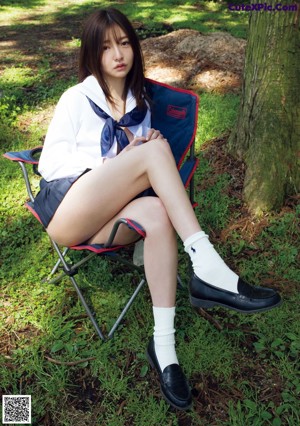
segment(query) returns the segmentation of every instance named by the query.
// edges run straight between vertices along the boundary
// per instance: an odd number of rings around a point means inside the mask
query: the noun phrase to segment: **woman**
[[[142,225],[146,232],[144,247],[144,266],[153,304],[154,324],[154,334],[147,348],[147,355],[151,364],[158,372],[163,395],[172,406],[181,409],[188,409],[191,405],[191,393],[186,379],[176,356],[174,335],[175,299],[177,276],[177,233],[192,261],[194,273],[190,286],[190,298],[193,306],[204,307],[219,305],[244,312],[259,312],[278,306],[281,298],[274,290],[250,286],[230,270],[215,250],[198,222],[178,173],[175,162],[167,141],[159,131],[151,128],[151,118],[150,105],[144,87],[143,60],[138,39],[130,23],[122,13],[115,9],[99,10],[88,19],[83,32],[79,67],[80,83],[66,91],[59,101],[47,134],[40,162],[39,170],[43,177],[43,186],[36,200],[35,207],[51,237],[60,244],[68,246],[84,242],[105,243],[116,220],[121,217],[129,217]],[[115,238],[114,244],[126,244],[136,241],[136,233],[121,225]],[[151,186],[158,197],[138,195]]]

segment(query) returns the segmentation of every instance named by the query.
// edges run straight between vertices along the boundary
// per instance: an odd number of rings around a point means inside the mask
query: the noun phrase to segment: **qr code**
[[[2,424],[31,424],[31,395],[2,395]]]

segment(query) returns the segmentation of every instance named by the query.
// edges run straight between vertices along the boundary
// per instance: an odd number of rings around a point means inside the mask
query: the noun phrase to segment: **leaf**
[[[281,426],[282,422],[281,422],[280,418],[274,418],[272,424],[272,426]]]
[[[256,403],[250,400],[246,399],[245,401],[244,399],[244,405],[248,408],[253,411],[256,411],[257,410],[257,406]]]
[[[142,366],[140,373],[140,377],[143,377],[141,378],[145,377],[149,369],[148,364],[147,366],[146,364]]]
[[[280,338],[278,338],[274,340],[271,345],[272,348],[275,348],[283,344],[285,342]]]
[[[268,411],[264,411],[261,413],[261,417],[264,419],[268,420],[272,419],[272,413],[271,415]]]
[[[256,351],[259,352],[261,352],[266,349],[265,343],[261,341],[260,341],[253,343],[254,346]]]
[[[59,340],[55,342],[51,349],[51,352],[54,353],[58,352],[59,351],[64,348],[65,345],[63,341],[61,340]]]
[[[79,364],[78,365],[82,368],[84,368],[88,366],[88,361],[85,361]]]
[[[64,346],[65,350],[70,354],[74,353],[72,352],[77,352],[71,343],[65,343]],[[59,350],[62,349],[61,347]]]
[[[289,332],[287,334],[286,332],[286,337],[292,341],[296,341],[300,339],[298,338],[300,337],[296,336],[296,334]]]

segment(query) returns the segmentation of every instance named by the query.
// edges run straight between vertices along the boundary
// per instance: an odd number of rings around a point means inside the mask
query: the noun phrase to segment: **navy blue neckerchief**
[[[143,122],[147,112],[147,108],[140,109],[136,106],[134,109],[127,113],[118,121],[114,119],[104,111],[96,104],[89,98],[87,98],[94,112],[100,117],[106,120],[102,131],[101,138],[101,148],[102,156],[106,155],[112,146],[114,141],[115,135],[121,152],[129,143],[127,136],[122,127],[126,127],[135,126]]]

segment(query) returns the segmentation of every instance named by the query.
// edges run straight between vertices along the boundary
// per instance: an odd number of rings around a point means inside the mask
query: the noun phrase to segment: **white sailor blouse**
[[[103,128],[105,124],[105,120],[94,113],[89,100],[90,99],[109,115],[111,114],[102,89],[95,77],[91,75],[82,82],[68,89],[61,97],[55,109],[54,115],[48,129],[39,163],[39,172],[46,181],[50,181],[66,177],[76,177],[83,173],[86,169],[92,169],[103,164],[105,158],[114,158],[117,154],[117,142],[115,137],[113,145],[105,156],[102,155],[100,141]],[[146,136],[147,131],[151,126],[151,118],[150,111],[148,110],[141,124],[127,128],[136,136]],[[125,113],[129,112],[136,107],[136,101],[130,90],[126,100]]]

